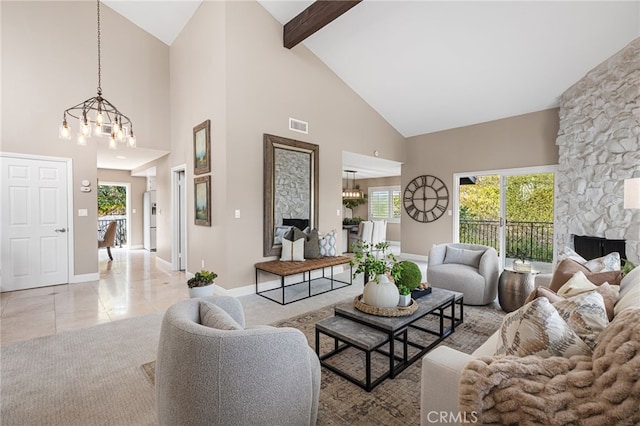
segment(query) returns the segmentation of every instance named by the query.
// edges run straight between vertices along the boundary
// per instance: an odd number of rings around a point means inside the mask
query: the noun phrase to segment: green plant
[[[354,217],[352,218],[344,218],[343,221],[343,225],[358,225],[364,220],[360,217]]]
[[[189,288],[206,286],[212,284],[217,277],[216,273],[204,270],[198,272],[191,278],[186,282]]]
[[[378,283],[378,275],[389,274],[394,282],[401,277],[402,269],[401,267],[394,268],[398,262],[394,254],[386,251],[390,248],[388,242],[382,242],[375,245],[359,241],[353,246],[355,255],[353,260],[350,262],[351,266],[356,268],[353,274],[354,278],[361,273],[365,273],[365,281],[373,280]]]
[[[351,210],[360,205],[365,204],[367,203],[367,199],[368,195],[367,194],[363,194],[363,198],[355,199],[343,199],[343,205],[347,208]],[[355,185],[353,189],[360,189],[359,185]]]
[[[623,277],[625,275],[626,275],[633,270],[636,266],[637,265],[635,265],[627,259],[623,259],[622,262],[622,267],[621,269]]]
[[[408,295],[419,286],[422,280],[422,273],[417,265],[410,261],[399,261],[392,269],[400,269],[401,273],[398,279],[394,280],[401,295]]]

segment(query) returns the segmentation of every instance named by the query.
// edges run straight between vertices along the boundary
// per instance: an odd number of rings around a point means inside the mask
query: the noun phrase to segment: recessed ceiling
[[[400,176],[402,163],[377,157],[364,155],[345,151],[343,151],[342,156],[343,178],[348,177],[344,170],[351,170],[356,172],[355,177],[356,179],[388,177],[393,176]],[[354,177],[349,173],[349,179]]]
[[[169,154],[169,151],[150,149],[137,147],[137,148],[120,147],[114,150],[108,148],[107,142],[108,138],[101,138],[102,140],[98,141],[97,156],[97,168],[124,170],[133,170],[150,162]]]

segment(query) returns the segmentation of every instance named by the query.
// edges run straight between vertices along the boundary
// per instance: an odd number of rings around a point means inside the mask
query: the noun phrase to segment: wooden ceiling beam
[[[284,47],[290,49],[304,40],[337,18],[362,1],[363,0],[317,0],[303,11],[284,25],[283,38]]]

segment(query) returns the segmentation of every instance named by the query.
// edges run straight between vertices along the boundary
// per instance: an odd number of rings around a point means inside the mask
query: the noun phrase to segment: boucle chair
[[[430,251],[428,259],[427,280],[431,286],[464,293],[464,304],[471,305],[485,305],[494,301],[497,295],[499,272],[499,262],[496,250],[491,247],[480,245],[456,243],[434,245]]]
[[[312,425],[316,424],[320,386],[320,365],[317,355],[309,346],[303,333],[296,329],[261,326],[245,328],[244,314],[240,302],[232,297],[208,297],[181,301],[167,310],[162,321],[156,368],[156,408],[159,425]],[[200,324],[200,299],[214,304],[228,313],[244,330],[220,330]]]

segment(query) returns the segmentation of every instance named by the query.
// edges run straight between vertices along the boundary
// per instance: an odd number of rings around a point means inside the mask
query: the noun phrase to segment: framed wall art
[[[195,225],[207,226],[211,226],[211,175],[194,178]]]
[[[194,158],[194,174],[197,175],[210,172],[211,170],[211,156],[210,152],[211,148],[210,135],[210,120],[207,120],[193,128]]]

